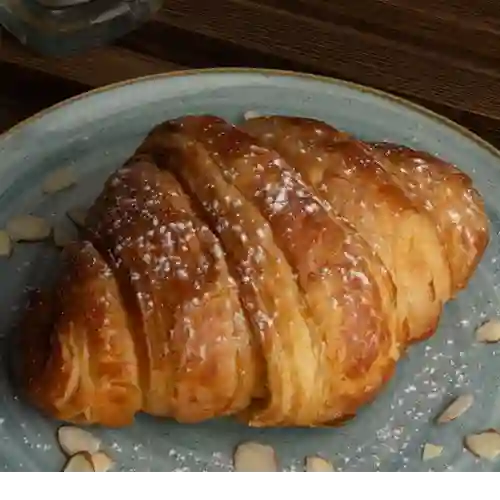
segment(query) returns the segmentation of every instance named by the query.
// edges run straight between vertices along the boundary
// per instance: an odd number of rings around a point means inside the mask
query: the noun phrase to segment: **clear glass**
[[[146,21],[161,7],[163,0],[0,0],[0,24],[15,36],[24,44],[45,55],[63,56],[108,43],[134,29]]]

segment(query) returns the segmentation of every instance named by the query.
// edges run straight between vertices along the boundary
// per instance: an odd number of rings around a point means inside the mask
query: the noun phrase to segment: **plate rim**
[[[465,127],[423,106],[406,99],[381,90],[340,79],[299,72],[279,70],[254,68],[204,68],[162,73],[124,80],[84,92],[58,102],[51,106],[43,109],[21,121],[0,134],[0,147],[2,146],[1,142],[13,134],[22,133],[24,127],[33,125],[39,121],[49,117],[53,112],[60,110],[91,97],[120,90],[143,82],[154,81],[164,81],[168,82],[175,78],[192,76],[215,75],[242,76],[246,74],[275,77],[286,77],[305,82],[321,82],[367,94],[378,99],[383,103],[391,103],[400,107],[402,111],[413,112],[422,117],[430,119],[440,126],[456,132],[458,139],[463,138],[476,146],[492,156],[492,161],[500,161],[500,150]],[[39,461],[37,457],[34,461],[35,468],[30,470],[41,470]],[[290,463],[290,455],[286,454],[283,458]],[[406,470],[398,465],[397,470]],[[366,471],[361,468],[360,472]]]
[[[343,87],[362,93],[369,94],[375,97],[392,103],[426,117],[449,129],[453,130],[492,155],[500,162],[500,147],[496,147],[488,141],[466,127],[447,117],[424,106],[416,103],[410,99],[398,96],[390,92],[366,85],[339,78],[312,73],[269,68],[251,67],[210,67],[179,70],[157,73],[123,80],[106,85],[91,89],[62,100],[31,115],[15,124],[0,134],[0,142],[25,127],[37,121],[57,110],[92,96],[114,91],[124,87],[132,86],[143,82],[155,80],[166,80],[181,77],[198,76],[214,74],[242,75],[247,74],[252,74],[270,77],[282,77],[297,78],[305,81],[310,80]]]

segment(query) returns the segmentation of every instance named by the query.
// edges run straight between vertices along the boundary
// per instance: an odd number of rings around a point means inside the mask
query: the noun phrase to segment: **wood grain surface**
[[[500,147],[500,3],[496,0],[349,0],[219,0],[210,2],[203,0],[166,0],[163,9],[146,25],[109,46],[64,59],[42,57],[29,51],[10,36],[3,33],[0,48],[0,130],[4,130],[18,121],[51,104],[86,90],[129,78],[187,68],[226,66],[265,67],[298,70],[333,76],[392,92],[424,105],[459,122]]]

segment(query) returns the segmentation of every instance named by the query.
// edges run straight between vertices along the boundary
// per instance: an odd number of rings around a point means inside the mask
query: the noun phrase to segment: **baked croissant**
[[[355,415],[359,407],[373,399],[393,373],[395,365],[409,344],[434,332],[444,303],[465,286],[486,248],[489,230],[482,200],[465,174],[430,155],[390,145],[364,143],[319,121],[299,118],[265,117],[248,120],[238,128],[213,116],[187,116],[156,126],[125,165],[112,174],[90,210],[80,240],[64,249],[60,278],[55,287],[38,293],[26,314],[21,337],[23,365],[19,376],[28,399],[50,416],[77,424],[129,425],[139,411],[191,423],[230,414],[253,426],[316,426],[333,424]]]

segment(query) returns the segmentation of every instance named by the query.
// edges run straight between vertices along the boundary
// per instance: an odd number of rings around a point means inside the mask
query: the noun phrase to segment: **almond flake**
[[[78,453],[71,456],[68,460],[64,467],[63,472],[95,472],[91,460],[91,456],[87,453]]]
[[[422,459],[424,461],[426,461],[434,459],[438,457],[442,454],[443,450],[443,447],[441,446],[430,443],[426,443],[423,448]]]
[[[450,422],[458,418],[471,408],[474,402],[474,396],[471,394],[464,394],[455,399],[440,415],[437,419],[437,423],[441,424]]]
[[[61,448],[66,455],[71,456],[81,452],[85,452],[91,455],[98,452],[101,444],[100,440],[90,433],[77,427],[69,426],[63,426],[58,429],[58,441]]]
[[[476,339],[478,342],[489,343],[495,343],[500,341],[500,320],[490,320],[479,327],[476,331]]]
[[[464,443],[467,449],[472,453],[478,457],[490,460],[494,460],[500,453],[500,434],[494,430],[489,430],[483,432],[466,436]]]
[[[21,215],[11,218],[6,225],[6,230],[12,240],[18,242],[24,241],[29,242],[41,241],[46,239],[50,236],[51,230],[51,225],[43,218],[31,215]]]
[[[63,248],[74,240],[74,235],[68,229],[61,225],[55,225],[53,232],[53,239],[56,246],[60,248]]]
[[[250,120],[255,118],[259,118],[263,115],[255,111],[250,110],[250,111],[245,112],[243,115],[245,120]]]
[[[91,461],[95,472],[106,472],[112,468],[114,461],[104,452],[100,451],[91,455]]]
[[[4,230],[0,230],[0,257],[10,257],[12,253],[12,243],[8,233]]]
[[[87,214],[87,210],[81,207],[76,207],[67,211],[67,215],[70,219],[77,227],[81,228],[85,227],[85,222]]]
[[[246,442],[239,445],[236,450],[234,456],[234,466],[236,472],[277,472],[277,464],[275,451],[271,446],[265,445],[255,442]]]
[[[42,189],[44,193],[49,194],[53,194],[60,191],[64,190],[72,186],[76,183],[76,176],[72,168],[68,167],[64,167],[54,171],[47,175],[43,182]]]
[[[305,462],[305,466],[306,472],[333,472],[334,470],[333,466],[331,462],[321,457],[317,456],[307,456]]]

